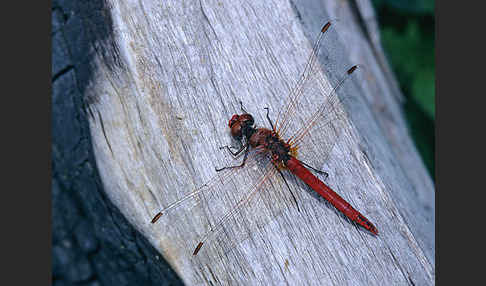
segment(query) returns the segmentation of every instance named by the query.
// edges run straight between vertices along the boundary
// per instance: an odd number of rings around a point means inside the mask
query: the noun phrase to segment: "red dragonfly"
[[[245,111],[241,102],[240,103],[243,113],[233,115],[228,124],[233,138],[239,142],[240,148],[234,152],[235,147],[227,146],[219,147],[226,149],[236,158],[243,155],[242,164],[216,169],[217,175],[206,184],[164,208],[150,221],[154,223],[164,214],[182,203],[203,193],[219,193],[239,186],[238,175],[243,170],[250,172],[256,172],[251,187],[245,187],[247,196],[243,198],[205,233],[194,250],[193,255],[197,254],[207,239],[216,232],[260,191],[277,172],[284,178],[280,170],[288,170],[311,188],[347,217],[375,235],[379,234],[377,228],[363,215],[312,173],[309,168],[327,177],[327,173],[319,170],[296,158],[298,151],[299,154],[315,144],[305,143],[312,136],[308,136],[310,130],[327,128],[341,119],[343,113],[337,93],[337,89],[349,78],[358,67],[356,65],[349,68],[333,88],[329,88],[325,92],[323,73],[320,69],[320,65],[316,64],[320,50],[323,37],[331,25],[329,21],[322,28],[307,61],[304,71],[289,96],[287,105],[280,111],[274,125],[270,118],[268,107],[266,116],[272,129],[256,128],[253,116]],[[297,121],[294,114],[305,114],[309,107],[302,104],[303,94],[306,94],[307,100],[313,100],[312,95],[321,102],[311,116],[299,127],[295,127]],[[298,203],[292,193],[293,200]],[[318,152],[323,150],[320,145]]]

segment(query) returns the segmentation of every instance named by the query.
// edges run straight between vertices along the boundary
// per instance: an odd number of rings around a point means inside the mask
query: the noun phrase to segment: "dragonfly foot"
[[[322,175],[323,175],[323,180],[327,180],[329,176],[329,174],[327,172],[323,171],[322,171],[317,172]]]

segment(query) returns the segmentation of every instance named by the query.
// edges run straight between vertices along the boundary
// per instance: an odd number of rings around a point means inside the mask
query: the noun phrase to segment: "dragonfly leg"
[[[266,108],[267,112],[266,116],[268,121],[269,121],[270,125],[272,127],[272,131],[273,129],[275,132],[274,126],[271,119],[270,120],[269,113],[269,109],[268,107],[264,107],[265,110]]]
[[[240,105],[240,108],[242,112],[247,113],[248,113],[244,108],[241,100],[239,101]]]
[[[225,169],[229,169],[243,167],[248,157],[248,151],[250,150],[249,145],[243,145],[242,149],[239,150],[238,153],[241,153],[242,150],[245,150],[244,157],[242,163],[238,165],[232,166],[226,166],[222,168],[216,168],[214,169],[218,172],[221,171]],[[231,152],[232,152],[229,148],[227,149]]]
[[[311,169],[317,173],[322,175],[324,176],[324,180],[326,180],[328,178],[329,174],[326,172],[315,168],[302,161],[300,161],[304,166]]]
[[[238,148],[232,146],[226,145],[224,146],[219,147],[219,149],[224,149],[226,148],[229,153],[236,159],[237,158],[241,155],[241,152],[245,150],[246,146],[244,145],[242,145],[240,149],[239,149],[235,152],[232,151],[231,148],[236,149]]]
[[[294,201],[297,207],[297,209],[300,213],[300,209],[297,201],[296,198],[293,193],[285,178],[282,173],[281,170],[280,171],[276,165],[275,167],[277,170],[279,174],[280,174],[286,185],[291,194]]]

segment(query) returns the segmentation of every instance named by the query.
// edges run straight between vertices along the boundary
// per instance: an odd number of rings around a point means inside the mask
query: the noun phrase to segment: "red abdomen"
[[[337,209],[349,218],[365,228],[374,234],[378,234],[378,230],[369,220],[356,210],[347,202],[335,192],[315,176],[306,168],[302,165],[300,161],[293,157],[286,162],[286,167],[295,175],[303,181],[310,187],[320,195],[328,201]]]

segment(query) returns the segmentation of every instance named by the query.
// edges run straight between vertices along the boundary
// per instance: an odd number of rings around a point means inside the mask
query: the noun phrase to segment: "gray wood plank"
[[[370,44],[366,32],[370,25],[361,26],[359,19],[369,2],[315,1],[274,1],[162,1],[108,1],[113,22],[112,40],[92,47],[95,76],[85,94],[97,164],[107,194],[132,224],[159,250],[187,284],[350,285],[429,285],[434,284],[434,187],[409,137],[399,102],[400,96],[386,62],[377,55],[376,41]],[[289,179],[300,206],[298,211],[280,178],[269,180],[249,206],[228,221],[224,228],[209,240],[197,256],[192,256],[192,251],[204,233],[244,195],[244,188],[259,169],[240,174],[239,185],[222,193],[196,197],[153,224],[149,222],[159,209],[189,193],[215,175],[214,168],[233,163],[218,147],[231,143],[227,128],[228,119],[239,110],[238,99],[243,100],[246,109],[252,112],[260,126],[266,124],[264,105],[276,113],[285,103],[286,95],[298,79],[318,30],[330,18],[335,24],[325,39],[325,52],[319,60],[324,80],[335,83],[344,70],[356,63],[363,65],[358,75],[348,82],[341,93],[353,95],[342,104],[348,115],[336,139],[327,128],[312,135],[316,143],[331,139],[330,153],[322,167],[331,173],[327,183],[376,224],[381,233],[375,237],[358,228],[296,180]],[[301,103],[311,111],[319,98],[308,97]],[[306,114],[298,113],[295,120],[303,120]]]

